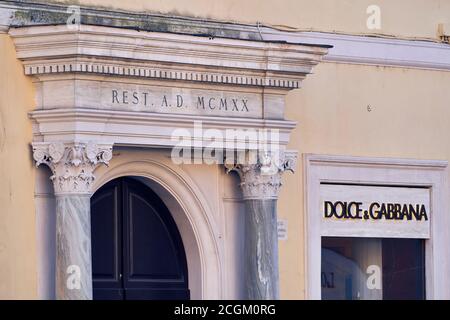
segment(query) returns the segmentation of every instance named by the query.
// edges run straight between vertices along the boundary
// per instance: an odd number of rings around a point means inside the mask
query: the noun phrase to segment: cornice
[[[40,110],[31,112],[29,116],[33,121],[33,127],[34,141],[56,141],[60,140],[73,141],[93,141],[112,143],[118,146],[139,146],[146,147],[150,146],[173,147],[179,142],[173,139],[174,130],[181,129],[194,133],[201,126],[200,130],[214,129],[221,132],[223,139],[215,140],[224,143],[229,142],[244,146],[258,142],[258,140],[253,141],[250,136],[227,137],[226,130],[234,130],[244,132],[251,130],[274,130],[279,133],[274,142],[282,148],[286,147],[289,141],[290,134],[297,124],[296,121],[219,117],[140,112],[133,112],[91,109],[80,109],[62,109]]]
[[[444,43],[440,43],[429,41],[407,40],[402,39],[373,37],[357,35],[350,35],[314,32],[298,32],[288,33],[268,28],[261,28],[262,35],[265,40],[271,41],[282,40],[290,42],[313,43],[327,43],[333,46],[323,60],[326,62],[383,66],[450,71],[450,45]]]
[[[234,118],[206,116],[160,113],[156,113],[128,111],[120,111],[80,108],[75,109],[61,109],[37,110],[29,113],[29,117],[33,119],[39,119],[39,122],[57,122],[66,119],[71,119],[75,118],[82,119],[87,121],[107,118],[108,120],[113,121],[127,123],[125,122],[144,123],[167,123],[171,122],[179,125],[183,127],[196,121],[201,122],[206,126],[217,127],[230,128],[230,124],[234,124],[234,127],[253,128],[261,128],[274,129],[276,128],[290,130],[294,129],[297,123],[296,121],[286,120],[253,119],[251,118]]]
[[[321,165],[352,166],[350,167],[359,166],[401,167],[405,168],[424,167],[430,169],[442,170],[448,168],[448,161],[444,160],[428,160],[400,158],[365,157],[334,155],[305,154],[305,159],[310,163],[314,165]]]
[[[15,43],[18,58],[23,61],[26,74],[31,75],[66,73],[90,73],[187,81],[215,83],[248,86],[257,86],[281,88],[290,90],[299,87],[301,81],[321,60],[328,50],[320,46],[241,40],[152,32],[141,32],[134,30],[82,25],[75,31],[64,26],[39,26],[19,28],[11,28],[9,32]]]
[[[245,40],[313,44],[327,44],[331,48],[328,54],[324,57],[324,61],[335,63],[343,63],[425,69],[450,71],[450,56],[448,52],[450,48],[448,44],[429,41],[423,41],[376,37],[372,36],[336,34],[327,32],[287,32],[264,26],[251,25],[234,22],[234,23],[179,16],[130,12],[103,8],[81,7],[81,24],[86,25],[92,25],[113,27],[136,30],[228,38]],[[64,25],[69,15],[66,5],[38,3],[31,1],[11,1],[0,1],[0,33],[8,32],[9,27],[19,27],[45,25]]]

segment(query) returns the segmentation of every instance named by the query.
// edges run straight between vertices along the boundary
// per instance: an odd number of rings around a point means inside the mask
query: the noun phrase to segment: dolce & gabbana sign
[[[321,228],[323,236],[378,237],[409,238],[429,238],[430,232],[430,222],[432,215],[430,208],[430,192],[428,188],[391,186],[327,184],[320,184],[320,202]]]
[[[428,220],[427,211],[425,205],[423,204],[380,203],[378,202],[366,203],[354,201],[349,202],[345,201],[324,201],[324,218],[349,219],[380,220],[382,219],[389,220],[414,220],[419,221],[424,220]]]

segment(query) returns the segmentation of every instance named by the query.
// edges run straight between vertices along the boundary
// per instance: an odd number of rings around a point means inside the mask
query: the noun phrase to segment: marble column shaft
[[[245,263],[245,277],[247,293],[247,298],[254,300],[279,299],[279,281],[278,258],[277,218],[276,209],[276,200],[272,199],[267,200],[253,199],[245,200],[246,213],[245,214],[245,241],[244,245]]]
[[[100,163],[107,164],[112,157],[112,144],[98,144],[91,142],[35,142],[33,146],[33,155],[37,166],[44,164],[50,168],[53,174],[50,178],[53,183],[56,200],[56,279],[55,283],[56,299],[61,300],[89,300],[93,298],[92,281],[91,237],[90,216],[90,199],[94,178],[93,172]]]
[[[284,171],[289,170],[293,171],[297,155],[292,154],[286,155],[283,151],[273,154],[266,152],[249,153],[243,163],[232,163],[225,161],[225,166],[228,171],[237,171],[241,180],[240,185],[242,189],[245,203],[245,231],[244,256],[245,276],[246,298],[252,300],[266,300],[279,299],[278,239],[277,228],[277,201],[279,190],[281,186],[281,176]]]
[[[90,207],[90,199],[89,195],[60,195],[56,197],[56,236],[57,240],[56,245],[56,295],[58,299],[71,300],[92,300],[92,278],[91,249]]]

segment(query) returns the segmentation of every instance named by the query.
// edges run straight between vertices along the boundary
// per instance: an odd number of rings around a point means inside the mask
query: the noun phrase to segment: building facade
[[[449,299],[450,242],[449,235],[450,83],[450,4],[445,1],[328,1],[317,2],[301,1],[148,1],[57,0],[51,1],[0,1],[0,299]]]

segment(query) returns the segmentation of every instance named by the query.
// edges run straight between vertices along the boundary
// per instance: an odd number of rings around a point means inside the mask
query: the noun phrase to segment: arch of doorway
[[[134,177],[149,186],[164,202],[172,214],[181,235],[187,258],[189,279],[189,287],[192,299],[221,299],[223,295],[222,259],[219,241],[219,233],[214,221],[210,207],[195,184],[181,169],[173,168],[159,161],[153,160],[135,160],[118,164],[111,163],[110,167],[98,170],[94,190],[95,191],[108,182],[114,179],[127,176]]]

